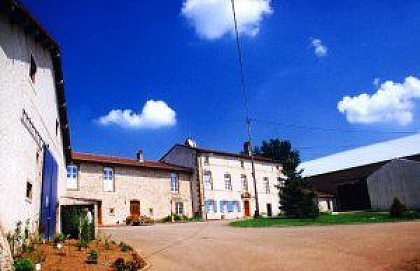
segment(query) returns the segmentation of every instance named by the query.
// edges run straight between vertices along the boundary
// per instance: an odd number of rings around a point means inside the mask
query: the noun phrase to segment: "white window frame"
[[[67,190],[77,190],[79,189],[78,174],[78,167],[75,165],[68,165],[66,169],[67,173],[66,184]],[[74,185],[70,185],[71,182]]]
[[[104,167],[103,170],[103,191],[106,192],[115,192],[114,174],[114,170],[112,168],[108,167]],[[109,183],[106,182],[111,182],[111,186]]]
[[[205,186],[206,190],[213,190],[213,185],[212,172],[209,170],[204,170],[203,175],[203,179]]]
[[[172,193],[178,193],[179,191],[179,179],[178,174],[174,173],[171,173],[170,178],[170,189]]]
[[[232,185],[232,181],[231,174],[229,173],[225,173],[224,176],[224,180],[225,190],[227,190],[232,191],[233,189]]]
[[[247,192],[249,191],[249,187],[247,175],[246,174],[242,174],[241,176],[241,180],[242,190],[243,192]]]
[[[175,202],[175,214],[183,216],[181,215],[184,215],[184,206],[183,202]]]
[[[278,185],[280,188],[284,188],[285,186],[286,180],[284,178],[280,177],[277,178],[278,182]]]
[[[265,192],[266,194],[270,194],[271,191],[270,186],[270,182],[268,177],[264,177],[263,181],[264,180],[263,184],[264,182],[264,186]]]
[[[205,157],[204,155],[204,165],[209,165],[210,163],[210,158],[207,154]]]

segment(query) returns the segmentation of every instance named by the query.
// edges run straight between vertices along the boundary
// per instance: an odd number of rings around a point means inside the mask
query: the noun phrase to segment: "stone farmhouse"
[[[276,185],[283,183],[282,174],[282,168],[281,164],[275,162],[270,159],[262,157],[254,157],[257,185],[257,192],[254,188],[251,163],[251,156],[246,154],[237,154],[197,147],[195,143],[191,140],[187,140],[184,145],[178,144],[172,147],[159,161],[192,169],[193,170],[191,182],[194,214],[202,216],[205,219],[231,219],[248,217],[254,214],[256,208],[256,191],[259,202],[260,215],[275,216],[279,214],[279,194]]]
[[[74,205],[85,206],[92,209],[95,216],[96,224],[106,226],[124,224],[128,216],[134,217],[147,216],[156,220],[175,214],[188,217],[192,217],[191,180],[191,169],[171,165],[163,162],[144,160],[142,151],[138,151],[136,159],[132,159],[101,155],[72,152],[72,163],[68,166],[67,175],[67,192],[63,200],[62,206]]]
[[[0,0],[0,156],[0,170],[2,174],[0,178],[0,225],[6,232],[14,228],[16,223],[20,221],[25,225],[27,220],[32,229],[38,226],[39,221],[44,237],[51,237],[54,233],[58,224],[60,198],[65,192],[66,170],[66,164],[70,159],[70,140],[59,45],[27,11],[17,1],[9,0]]]

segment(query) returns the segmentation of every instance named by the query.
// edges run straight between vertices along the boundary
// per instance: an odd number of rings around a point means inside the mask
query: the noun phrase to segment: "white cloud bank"
[[[314,49],[314,54],[318,57],[323,57],[327,55],[327,50],[328,50],[326,46],[321,40],[316,38],[317,39],[311,39],[311,44]]]
[[[385,122],[396,122],[402,126],[409,124],[413,121],[414,116],[415,102],[416,99],[420,99],[420,79],[412,76],[405,78],[404,83],[396,83],[390,80],[382,83],[376,93],[371,95],[364,93],[354,97],[345,96],[338,104],[338,109],[341,113],[345,114],[348,122],[365,124]]]
[[[116,125],[124,128],[137,129],[156,129],[166,127],[174,126],[176,123],[176,112],[172,109],[163,101],[148,100],[144,106],[141,113],[138,114],[130,109],[120,110],[122,109],[116,109],[112,110],[106,115],[99,118],[98,121],[101,125],[107,126],[112,125]]]
[[[194,27],[198,36],[204,39],[212,40],[220,38],[229,33],[234,34],[234,27],[232,9],[230,0],[184,0],[181,13]],[[235,7],[237,18],[239,33],[250,36],[254,36],[258,34],[261,22],[265,16],[271,15],[273,11],[270,5],[271,0],[235,0]]]

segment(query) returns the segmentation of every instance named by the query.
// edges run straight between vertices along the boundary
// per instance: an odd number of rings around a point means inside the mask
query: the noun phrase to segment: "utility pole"
[[[247,96],[247,92],[246,88],[244,71],[243,67],[242,52],[241,44],[240,43],[238,27],[234,0],[231,0],[231,4],[233,15],[236,38],[238,57],[238,62],[240,69],[241,81],[243,98],[246,112],[246,116],[247,134],[249,145],[249,154],[251,158],[252,172],[253,181],[254,185],[255,197],[255,202],[256,206],[255,207],[254,218],[259,217],[259,205],[257,185],[255,169],[255,163],[254,159],[253,150],[251,128],[251,119],[250,117]]]

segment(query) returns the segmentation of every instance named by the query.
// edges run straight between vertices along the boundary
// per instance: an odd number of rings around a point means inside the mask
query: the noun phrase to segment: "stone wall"
[[[1,228],[0,230],[0,271],[9,271],[13,270],[12,267],[12,265],[13,261],[8,242]]]
[[[140,214],[156,219],[160,219],[171,214],[174,210],[175,202],[183,202],[185,215],[190,217],[192,216],[191,189],[190,175],[185,173],[178,173],[179,181],[179,193],[174,193],[170,191],[170,176],[171,172],[162,170],[131,167],[117,166],[113,167],[115,188],[113,192],[105,192],[103,188],[103,164],[85,163],[77,164],[78,168],[78,190],[67,190],[67,197],[98,201],[100,204],[103,225],[114,225],[124,223],[125,219],[130,215],[130,201],[140,201]]]

